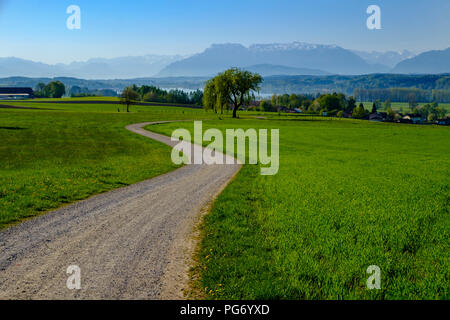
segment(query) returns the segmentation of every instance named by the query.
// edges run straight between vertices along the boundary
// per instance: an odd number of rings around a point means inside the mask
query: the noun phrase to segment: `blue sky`
[[[157,0],[109,0],[0,0],[0,57],[13,56],[49,63],[67,62],[85,60],[94,57],[110,57],[151,54],[190,54],[200,52],[214,43],[240,43],[244,44],[300,41],[321,44],[334,44],[350,49],[383,51],[406,49],[419,52],[434,49],[443,49],[450,46],[450,0],[302,0]],[[368,30],[366,26],[366,8],[373,3],[381,7],[382,30]],[[66,29],[67,7],[74,4],[81,8],[81,30],[70,30]]]

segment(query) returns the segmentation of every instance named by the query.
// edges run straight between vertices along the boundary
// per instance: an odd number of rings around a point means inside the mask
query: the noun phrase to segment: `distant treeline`
[[[434,90],[450,90],[450,74],[432,75],[413,75],[391,74],[371,74],[369,75],[346,76],[340,75],[318,76],[271,76],[265,77],[261,87],[261,93],[276,94],[293,93],[325,93],[342,92],[351,96],[356,88],[371,89],[406,88],[415,88],[429,91]],[[204,77],[184,77],[162,78],[151,78],[116,80],[88,80],[65,77],[52,78],[39,78],[12,77],[0,79],[0,85],[6,86],[34,87],[40,82],[60,81],[68,88],[75,86],[86,87],[90,90],[105,89],[112,89],[116,91],[120,91],[129,86],[135,84],[139,86],[145,85],[166,88],[181,88],[193,90],[204,87],[206,81],[210,78]]]
[[[336,75],[326,76],[278,76],[266,77],[262,86],[262,93],[272,93],[279,94],[296,92],[297,93],[326,93],[341,92],[350,95],[354,94],[355,89],[375,90],[395,88],[420,89],[426,91],[431,95],[433,90],[437,90],[450,91],[450,74],[434,75],[412,75],[390,74],[371,74],[369,75],[347,76]]]
[[[366,110],[363,103],[356,104],[356,99],[352,96],[347,97],[344,93],[333,93],[331,94],[319,94],[315,95],[311,94],[306,95],[300,94],[294,94],[274,95],[269,99],[263,100],[249,107],[250,110],[265,111],[278,111],[282,108],[293,110],[308,114],[321,114],[325,113],[330,116],[335,116],[342,117],[346,114],[351,114],[353,118],[357,118],[361,119],[371,114],[375,114],[383,108],[385,109],[391,121],[400,117],[391,107],[391,102],[388,98],[383,102],[378,99],[372,100],[373,102],[371,110]],[[415,102],[411,102],[409,106],[411,113],[420,114],[424,119],[428,119],[431,114],[432,121],[446,116],[447,112],[444,108],[439,107],[437,102],[420,106]]]
[[[118,96],[117,92],[115,90],[109,89],[98,89],[90,90],[90,89],[86,87],[72,86],[67,94],[72,97],[84,97],[97,96],[114,97]]]
[[[393,102],[406,102],[410,103],[419,102],[431,102],[446,103],[450,102],[450,90],[440,90],[436,89],[430,90],[426,90],[415,88],[399,88],[377,89],[371,89],[355,88],[353,94],[353,95],[357,100],[362,101],[373,101],[380,100],[382,101],[389,100]]]
[[[128,87],[128,88],[137,93],[140,101],[148,102],[171,103],[183,104],[198,105],[198,106],[202,105],[203,91],[199,90],[188,92],[181,90],[175,89],[167,91],[157,87],[144,85],[139,87],[135,85]]]
[[[416,96],[417,101],[423,102],[434,101],[442,103],[450,103],[450,74],[432,75],[372,74],[370,75],[344,76],[339,75],[321,76],[273,76],[265,77],[261,87],[261,93],[267,94],[302,93],[326,93],[341,92],[347,95],[355,95],[355,89],[369,91],[359,93],[359,97],[365,100],[386,100],[387,95],[396,88],[418,90],[413,92]],[[116,91],[121,91],[125,88],[134,84],[138,86],[148,86],[168,88],[182,88],[192,90],[203,88],[208,78],[202,77],[147,78],[143,79],[111,80],[87,80],[65,77],[53,78],[39,78],[11,77],[0,79],[0,86],[35,87],[39,82],[46,83],[53,81],[59,81],[69,88],[76,86],[86,88],[91,91],[109,89]],[[407,97],[409,93],[398,91],[388,99],[398,102],[409,102]]]

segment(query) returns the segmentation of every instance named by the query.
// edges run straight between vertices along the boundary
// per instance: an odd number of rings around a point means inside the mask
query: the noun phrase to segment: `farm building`
[[[23,99],[34,98],[34,96],[32,88],[12,87],[0,87],[0,99]]]
[[[411,122],[415,124],[424,122],[423,121],[423,119],[421,115],[419,114],[408,114],[403,117],[403,120],[406,120]]]

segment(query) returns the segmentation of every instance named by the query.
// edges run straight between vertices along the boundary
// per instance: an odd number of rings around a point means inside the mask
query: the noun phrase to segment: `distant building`
[[[34,98],[34,96],[32,88],[11,87],[0,87],[0,99],[27,99]]]
[[[415,124],[422,123],[423,121],[423,119],[421,115],[419,114],[407,114],[401,119],[405,120],[409,120],[411,123]]]
[[[447,118],[439,119],[435,122],[439,125],[450,125],[450,117],[445,117]]]
[[[383,121],[384,119],[382,115],[378,113],[374,113],[369,115],[369,120],[372,121]]]
[[[344,112],[344,118],[352,118],[352,113],[354,112],[351,111],[349,112]]]

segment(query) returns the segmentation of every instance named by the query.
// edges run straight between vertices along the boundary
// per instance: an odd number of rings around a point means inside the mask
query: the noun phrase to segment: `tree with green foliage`
[[[268,111],[270,109],[270,105],[268,101],[264,100],[260,102],[260,111]]]
[[[350,111],[354,110],[354,109],[356,106],[356,102],[353,96],[350,96],[347,103],[346,111]]]
[[[300,107],[302,102],[296,94],[291,94],[289,97],[289,107],[290,109],[294,109]]]
[[[37,84],[35,89],[34,94],[36,97],[40,97],[42,96],[46,85],[44,85],[46,84],[41,82]]]
[[[204,95],[207,96],[206,101],[208,105],[204,108],[210,108],[214,104],[214,109],[222,108],[226,104],[232,105],[233,111],[233,118],[237,118],[237,112],[244,104],[249,103],[251,99],[255,99],[253,92],[261,90],[259,86],[262,81],[262,77],[258,74],[235,68],[231,68],[222,73],[220,73],[215,77],[206,83],[204,91]]]
[[[127,112],[131,112],[129,110],[129,106],[134,103],[134,102],[139,100],[140,96],[139,95],[132,86],[124,89],[120,97],[121,104],[122,103],[127,105]]]
[[[363,104],[361,102],[360,105],[353,110],[353,115],[352,113],[353,118],[359,119],[363,118],[366,114],[366,111]]]
[[[432,113],[430,113],[427,118],[427,119],[429,122],[433,122],[437,120],[437,118],[436,114]]]
[[[388,107],[386,111],[389,118],[389,119],[394,120],[396,115],[395,111],[391,108],[393,107]]]
[[[35,89],[34,94],[36,97],[43,98],[60,98],[66,93],[66,89],[64,84],[62,82],[58,81],[52,81],[46,85],[43,83],[38,83]]]
[[[53,98],[60,98],[64,95],[66,91],[65,86],[62,82],[58,81],[52,81],[54,82],[50,82],[49,87],[50,97]]]
[[[306,100],[303,100],[302,104],[303,110],[308,110],[312,103],[312,101],[308,99],[304,99]]]
[[[204,91],[203,96],[203,105],[205,109],[211,109],[217,113],[219,109],[222,115],[224,107],[228,110],[228,106],[229,102],[228,97],[226,94],[227,90],[227,84],[224,79],[219,77],[214,77],[216,78],[211,79],[206,82]]]
[[[409,94],[408,95],[408,103],[411,110],[412,110],[418,106],[417,102],[417,98],[415,93],[411,93]]]
[[[271,99],[271,103],[273,106],[277,106],[278,104],[278,97],[275,93],[274,95],[272,95]]]
[[[212,78],[206,82],[204,89],[203,100],[203,107],[207,110],[211,109],[215,112],[217,112],[216,107],[216,91],[215,84]]]
[[[373,104],[371,113],[373,114],[377,113],[377,104],[374,102]]]
[[[322,109],[326,111],[337,110],[343,109],[342,108],[340,99],[336,93],[333,94],[327,94],[320,96],[317,100],[321,108]]]

